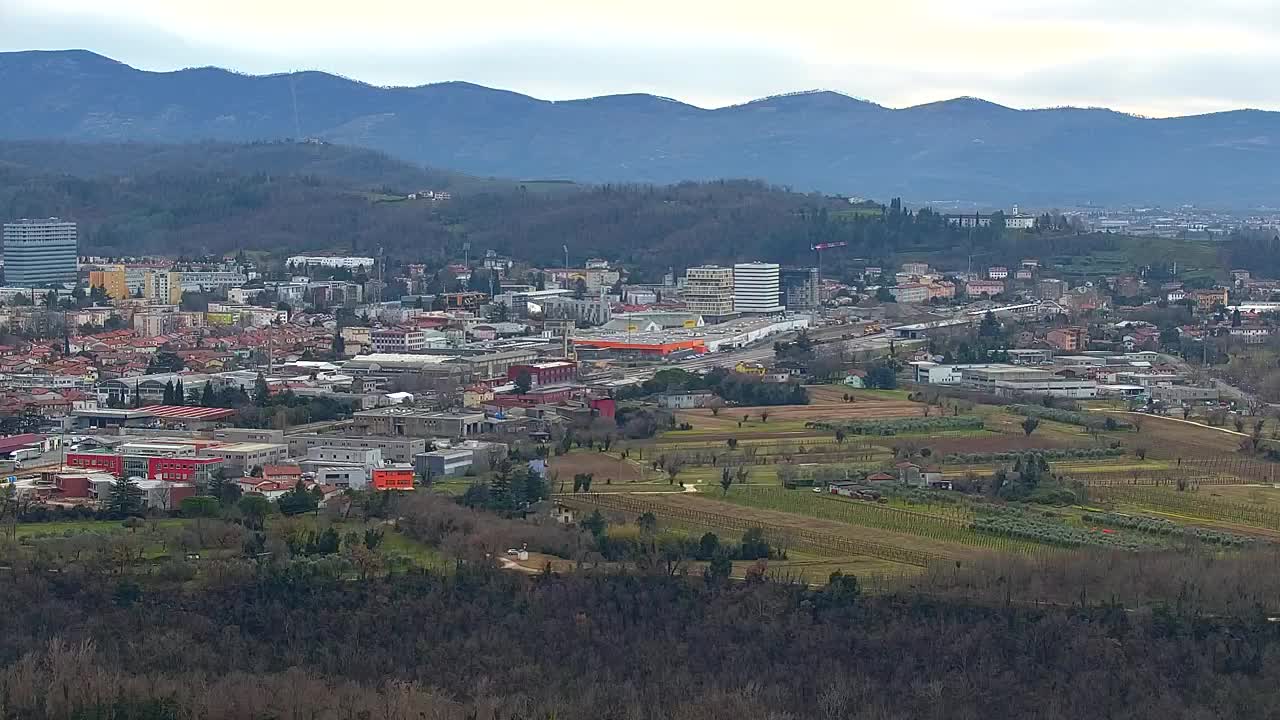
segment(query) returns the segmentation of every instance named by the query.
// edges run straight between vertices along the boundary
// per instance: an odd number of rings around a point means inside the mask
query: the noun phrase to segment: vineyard
[[[933,561],[945,559],[942,555],[868,540],[848,537],[809,529],[767,524],[729,515],[652,501],[629,495],[590,495],[557,496],[558,500],[567,505],[583,508],[596,508],[636,515],[652,512],[657,517],[684,521],[698,527],[741,532],[754,528],[761,528],[771,537],[785,537],[802,546],[837,557],[858,555],[923,567]]]
[[[1123,502],[1177,515],[1194,518],[1253,526],[1280,531],[1280,513],[1264,507],[1232,502],[1205,497],[1203,493],[1181,492],[1165,488],[1134,486],[1101,486],[1089,488],[1090,497],[1100,502]]]
[[[1180,537],[1186,539],[1232,547],[1243,547],[1256,543],[1256,538],[1202,528],[1185,526],[1166,519],[1111,513],[1086,513],[1082,518],[1089,523],[1131,529],[1140,532],[1170,537]]]
[[[974,532],[971,528],[974,513],[961,506],[940,506],[927,513],[900,509],[878,504],[803,491],[791,491],[775,488],[740,488],[732,490],[724,499],[737,504],[786,512],[906,534],[1004,552],[1028,553],[1042,551],[1044,547],[1031,542]]]
[[[1043,520],[1024,512],[1011,510],[990,510],[980,513],[974,520],[972,526],[974,530],[1006,538],[1017,538],[1067,548],[1091,546],[1133,551],[1158,547],[1161,543],[1146,541],[1140,538],[1127,537],[1108,532],[1084,529],[1057,522]]]
[[[1125,421],[1112,417],[1045,407],[1038,405],[1031,405],[1019,404],[1006,407],[1009,412],[1029,417],[1083,427],[1093,430],[1118,430],[1131,429],[1132,425]]]
[[[842,430],[853,435],[878,436],[889,436],[908,433],[919,433],[943,431],[980,431],[984,429],[983,418],[976,416],[937,416],[933,417],[902,418],[872,421],[820,422],[808,423],[811,428],[827,430]]]

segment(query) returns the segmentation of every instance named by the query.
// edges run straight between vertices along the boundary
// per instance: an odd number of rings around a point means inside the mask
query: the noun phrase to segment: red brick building
[[[549,362],[515,365],[509,368],[507,376],[509,381],[514,381],[523,373],[528,373],[532,386],[561,384],[574,381],[577,376],[577,363],[569,360],[557,360]]]

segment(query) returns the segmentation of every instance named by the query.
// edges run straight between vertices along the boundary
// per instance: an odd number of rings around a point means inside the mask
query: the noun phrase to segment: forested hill
[[[87,51],[0,53],[0,85],[6,92],[0,111],[0,139],[49,138],[87,140],[186,142],[214,139],[242,142],[306,136],[381,150],[405,160],[479,175],[517,178],[554,177],[587,182],[673,182],[745,176],[802,189],[924,201],[934,198],[972,200],[993,206],[1186,202],[1242,207],[1273,201],[1280,192],[1280,112],[1240,111],[1180,118],[1146,119],[1101,109],[1015,110],[968,97],[895,110],[833,93],[800,93],[710,110],[647,95],[622,95],[554,103],[456,81],[411,88],[380,88],[316,71],[252,77],[210,67],[167,73],[144,72]]]
[[[911,211],[894,201],[853,205],[839,198],[792,192],[753,181],[731,180],[663,186],[585,186],[491,180],[413,167],[371,151],[324,144],[289,143],[160,145],[45,142],[0,143],[0,218],[59,216],[80,222],[83,252],[106,255],[231,253],[243,249],[286,253],[317,251],[371,253],[381,246],[392,260],[442,263],[462,258],[462,244],[470,242],[473,256],[488,249],[534,264],[560,265],[567,244],[573,262],[596,256],[623,263],[637,280],[656,279],[667,268],[758,259],[786,263],[813,263],[812,244],[844,241],[847,246],[824,256],[824,271],[834,278],[852,269],[910,259],[927,260],[942,268],[963,268],[971,251],[988,263],[1016,262],[1023,257],[1078,257],[1109,251],[1116,272],[1128,272],[1157,258],[1178,259],[1181,266],[1221,267],[1223,251],[1233,266],[1263,269],[1267,255],[1236,252],[1236,244],[1161,244],[1109,235],[1078,236],[1069,232],[997,233],[987,229],[970,232],[948,227],[943,217],[924,208]],[[404,198],[408,193],[427,189],[449,189],[453,199],[438,203]]]

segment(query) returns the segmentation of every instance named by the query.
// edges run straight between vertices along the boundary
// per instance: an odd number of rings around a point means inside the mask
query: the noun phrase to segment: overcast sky
[[[382,85],[414,85],[461,79],[552,100],[631,92],[653,93],[712,108],[784,92],[822,88],[899,107],[968,94],[1015,107],[1104,106],[1155,117],[1248,107],[1280,110],[1280,3],[1275,0],[727,0],[485,0],[459,3],[406,0],[219,0],[0,0],[0,50],[84,48],[150,71],[216,65],[254,74],[319,69]]]

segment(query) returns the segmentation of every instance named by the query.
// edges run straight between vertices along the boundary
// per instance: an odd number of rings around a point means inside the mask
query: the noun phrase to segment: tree
[[[723,495],[726,496],[733,482],[733,474],[731,469],[727,466],[722,468],[720,483],[723,491]]]
[[[607,521],[597,508],[587,517],[581,521],[582,527],[587,530],[598,540],[603,537],[607,529],[608,525]]]
[[[204,495],[184,498],[180,504],[180,512],[184,517],[195,518],[210,518],[217,517],[221,511],[220,501],[217,497]]]
[[[174,396],[171,404],[181,406],[186,404],[186,393],[183,381],[179,379],[174,386]]]
[[[255,380],[252,399],[255,405],[260,407],[264,407],[269,403],[270,397],[270,388],[263,374],[259,372]]]
[[[1231,317],[1231,325],[1233,328],[1237,328],[1241,326],[1241,313],[1238,307],[1232,311]]]
[[[887,284],[882,283],[877,289],[875,297],[878,302],[887,303],[896,302],[895,298]]]
[[[175,387],[172,381],[167,381],[163,390],[163,404],[168,405],[174,405],[174,399]]]
[[[707,567],[704,572],[704,578],[707,583],[718,585],[725,583],[730,578],[732,571],[732,560],[723,554],[717,554],[711,558]]]
[[[318,507],[318,501],[314,494],[310,492],[302,482],[297,482],[293,489],[281,496],[277,501],[277,505],[281,513],[288,516],[297,515],[316,511]]]
[[[987,311],[983,316],[979,328],[979,336],[990,338],[1000,336],[1001,326],[999,322],[991,311]]]
[[[847,436],[845,430],[841,428],[837,428],[835,432],[834,437],[838,445],[842,445],[845,441]]]
[[[206,382],[201,392],[199,404],[204,407],[212,407],[214,402],[214,394],[211,382],[206,381]]]
[[[144,492],[132,478],[123,475],[112,484],[110,493],[103,508],[110,514],[116,517],[135,515],[142,512]]]
[[[521,369],[514,380],[514,384],[516,389],[517,394],[524,395],[529,393],[532,385],[532,378],[530,372],[526,369]]]
[[[1041,421],[1037,418],[1028,416],[1022,421],[1021,426],[1026,436],[1029,437],[1038,427]]]
[[[266,497],[257,493],[251,493],[240,498],[236,505],[244,518],[246,527],[261,531],[265,518],[272,513],[272,505]]]
[[[345,356],[345,341],[340,328],[335,330],[331,343],[331,351],[335,359]]]
[[[648,511],[638,517],[637,523],[643,535],[653,535],[657,529],[657,517],[651,512]]]
[[[897,389],[897,375],[891,364],[887,362],[878,362],[869,369],[865,381],[868,387],[882,389]]]
[[[176,373],[182,370],[184,366],[182,359],[175,353],[168,351],[159,351],[152,356],[149,362],[146,370],[146,374],[155,374]]]
[[[760,413],[761,423],[767,423],[768,418],[770,414],[767,410]]]
[[[573,298],[580,300],[584,299],[588,290],[586,282],[583,278],[578,278],[574,281],[573,288]]]
[[[739,442],[738,438],[730,438],[726,440],[727,447],[732,451],[737,449]]]

